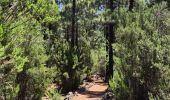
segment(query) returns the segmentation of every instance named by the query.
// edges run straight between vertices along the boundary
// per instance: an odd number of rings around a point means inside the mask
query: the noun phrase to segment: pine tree
[[[58,20],[57,12],[57,8],[56,4],[54,5],[55,2],[51,1],[49,1],[39,0],[35,2],[33,1],[2,1],[1,4],[1,8],[2,16],[0,16],[2,18],[1,22],[3,31],[1,34],[1,43],[3,47],[0,49],[4,48],[3,52],[1,56],[0,62],[2,62],[1,72],[0,73],[2,76],[2,81],[0,84],[2,87],[0,90],[2,90],[1,93],[3,93],[2,98],[6,100],[11,99],[22,100],[26,100],[26,98],[33,99],[40,99],[44,93],[45,89],[43,88],[47,87],[47,82],[49,85],[47,78],[51,78],[51,76],[46,74],[48,73],[43,71],[47,70],[44,66],[45,60],[47,59],[47,55],[45,53],[45,42],[43,38],[44,37],[44,29],[50,29],[51,27],[50,23],[51,23]],[[33,70],[41,70],[35,74]],[[43,9],[48,9],[54,12],[49,12]],[[43,78],[41,83],[40,77],[44,76],[42,77],[45,77]],[[36,85],[38,85],[41,87],[32,87]],[[42,5],[47,4],[46,7]]]
[[[108,15],[110,18],[106,17],[111,20],[109,22],[106,22],[106,27],[105,25],[106,29],[105,28],[106,32],[105,30],[106,34],[105,32],[106,36],[106,50],[108,58],[108,64],[106,66],[106,79],[105,79],[108,83],[109,79],[111,79],[113,76],[113,68],[114,64],[113,57],[113,52],[112,43],[116,42],[115,41],[115,36],[114,27],[115,25],[113,24],[115,24],[112,20],[114,20],[112,15],[111,14],[113,13],[114,9],[113,4],[114,6],[114,1],[112,0],[107,1],[107,0],[106,1],[106,10],[110,9],[109,10]]]
[[[148,6],[147,2],[141,1],[136,1],[132,11],[127,11],[128,8],[124,7],[119,9],[119,14],[117,18],[118,22],[118,27],[116,33],[118,43],[113,46],[116,48],[116,71],[112,82],[110,82],[111,85],[115,90],[118,99],[122,99],[129,98],[129,100],[148,100],[152,98],[155,99],[164,99],[168,98],[167,90],[165,90],[164,86],[168,86],[168,76],[169,71],[163,71],[163,68],[168,69],[169,64],[164,62],[168,61],[167,57],[169,53],[167,52],[167,48],[169,48],[169,42],[166,40],[169,24],[165,24],[163,20],[167,19],[169,15],[164,13],[168,11],[164,2],[150,6]],[[163,79],[165,83],[161,83]],[[121,90],[117,93],[117,89]]]

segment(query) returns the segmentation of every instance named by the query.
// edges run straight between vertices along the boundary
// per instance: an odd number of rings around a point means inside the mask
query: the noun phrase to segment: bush
[[[27,98],[31,98],[33,99],[40,100],[41,98],[45,93],[45,92],[49,85],[53,83],[54,78],[56,75],[55,69],[53,68],[39,67],[41,68],[32,68],[28,70],[28,73],[29,79],[27,83]]]
[[[110,87],[113,91],[115,95],[117,100],[126,100],[129,96],[129,89],[126,83],[125,82],[125,78],[121,72],[117,70],[114,72],[113,78],[111,80],[110,78],[109,85]]]

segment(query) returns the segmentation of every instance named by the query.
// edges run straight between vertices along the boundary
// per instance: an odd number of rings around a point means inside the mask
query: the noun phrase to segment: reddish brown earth
[[[103,81],[101,77],[99,78],[98,78],[95,76],[91,78],[92,80],[92,82],[88,82],[89,85],[90,84],[94,84],[92,85],[84,92],[77,92],[77,94],[70,100],[101,100],[101,99],[105,92],[108,87],[108,85]],[[51,100],[53,99],[49,99],[48,97],[43,97],[42,100]],[[55,88],[57,87],[53,84],[54,85],[50,85],[49,88],[54,88],[55,86]],[[88,84],[86,83],[83,84],[79,86],[89,86],[85,84]],[[62,100],[65,98],[60,99]]]
[[[94,85],[91,87],[86,91],[82,93],[78,93],[78,95],[74,97],[73,96],[73,100],[101,100],[101,99],[105,92],[108,87],[108,85],[107,84],[102,81],[104,80],[96,80]]]

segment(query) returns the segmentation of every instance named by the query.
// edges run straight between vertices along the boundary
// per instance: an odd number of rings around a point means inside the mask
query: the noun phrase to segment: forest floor
[[[60,98],[60,100],[64,100],[62,99],[67,100],[101,100],[103,95],[105,94],[108,87],[107,83],[105,83],[103,79],[102,78],[102,77],[94,75],[90,80],[92,81],[85,80],[82,85],[78,86],[83,88],[79,89],[75,92],[70,92],[70,94],[68,93],[69,94],[65,96],[65,97],[69,96],[68,97],[67,99],[64,99],[64,97]],[[51,100],[53,99],[49,99],[48,97],[43,97],[42,100]],[[56,86],[55,85],[51,85],[50,88],[56,88]]]
[[[86,90],[87,91],[82,92],[78,92],[77,95],[72,98],[72,100],[101,100],[102,97],[105,93],[108,87],[108,85],[101,79],[94,79],[93,81],[93,85]]]

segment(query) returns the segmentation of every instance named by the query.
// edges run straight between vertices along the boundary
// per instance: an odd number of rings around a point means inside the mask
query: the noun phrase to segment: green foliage
[[[36,99],[41,99],[42,96],[44,96],[45,92],[48,87],[53,81],[56,74],[55,69],[53,68],[39,67],[41,68],[36,67],[38,68],[33,68],[28,70],[28,74],[30,78],[27,83],[28,85],[29,83],[28,87],[31,87],[27,89],[29,97],[29,98],[33,97],[32,100],[33,98]]]
[[[37,0],[36,3],[33,3],[29,1],[27,2],[30,3],[28,7],[28,8],[32,10],[32,14],[36,17],[37,17],[38,20],[42,23],[49,23],[53,22],[54,25],[56,21],[57,22],[60,17],[56,15],[60,14],[59,13],[58,10],[58,6],[56,5],[55,0],[49,0],[51,1],[43,0]]]
[[[3,32],[3,28],[1,24],[0,26],[0,38],[2,38]]]
[[[46,92],[48,93],[46,93],[47,97],[48,97],[53,100],[62,100],[63,98],[59,93],[59,92],[54,89],[52,89]]]
[[[124,83],[125,78],[121,72],[116,70],[114,73],[113,80],[112,78],[109,82],[110,89],[111,88],[116,95],[116,99],[120,100],[124,100],[128,98],[129,96],[129,89],[127,85],[127,84]]]
[[[0,43],[0,57],[1,55],[0,64],[1,64],[0,71],[1,79],[0,86],[3,88],[0,88],[0,95],[1,99],[19,99],[19,96],[22,97],[21,91],[27,88],[24,92],[23,98],[27,98],[31,99],[32,98],[41,99],[47,86],[53,82],[55,76],[53,71],[51,71],[55,69],[46,69],[44,65],[48,57],[45,52],[46,41],[44,41],[44,33],[48,33],[48,27],[42,23],[51,23],[56,24],[59,18],[58,12],[58,8],[54,1],[51,3],[45,0],[38,0],[38,2],[34,3],[31,1],[12,1],[0,2],[0,8],[2,14],[0,17],[4,20],[1,20],[0,31],[0,40],[3,46],[3,48]],[[6,6],[10,4],[12,6]],[[49,8],[49,11],[45,10]],[[40,17],[43,15],[43,18]]]
[[[105,5],[105,0],[76,0],[75,15],[72,10],[73,4],[72,0],[0,0],[0,99],[5,100],[15,100],[13,99],[23,100],[27,99],[40,100],[44,96],[50,97],[52,100],[60,99],[60,93],[54,88],[48,90],[48,87],[52,84],[57,84],[59,89],[62,92],[74,91],[82,82],[83,78],[88,77],[92,74],[100,72],[99,73],[105,76],[105,67],[107,62],[106,45],[107,47],[104,25],[112,21],[116,23],[114,27],[116,35],[116,43],[113,44],[114,62],[114,77],[109,82],[110,87],[114,92],[118,100],[130,99],[131,100],[137,100],[142,96],[144,100],[148,98],[151,99],[168,99],[170,91],[170,67],[170,19],[169,2],[168,0],[139,0],[134,2],[134,6],[132,11],[128,11],[128,0],[121,0],[118,7],[112,13]],[[72,48],[71,40],[74,40],[75,44]],[[113,4],[115,7],[118,3],[114,0]]]
[[[95,73],[99,73],[103,76],[105,76],[105,72],[106,58],[105,60],[106,56],[106,53],[104,48],[102,47],[100,48],[96,49],[98,50],[93,49],[95,50],[91,50],[91,57],[93,65],[91,66],[93,66],[91,72],[90,70],[90,75]]]
[[[12,54],[14,55],[15,63],[15,67],[18,73],[19,72],[23,71],[23,68],[26,62],[28,62],[28,60],[25,56],[25,58],[21,57],[20,52],[22,52],[22,50],[18,48],[16,48],[14,49]]]
[[[75,23],[75,33],[73,34],[77,34],[77,38],[78,40],[75,47],[71,47],[71,41],[72,32],[71,34],[72,14],[73,12],[71,11],[72,7],[72,1],[62,0],[63,1],[57,0],[57,2],[61,3],[63,7],[62,8],[60,14],[61,12],[62,17],[60,20],[60,25],[57,29],[57,31],[55,31],[49,35],[47,51],[50,56],[48,61],[47,62],[47,66],[52,67],[57,67],[58,69],[61,73],[57,73],[60,74],[55,76],[61,76],[61,79],[57,79],[63,87],[63,91],[70,91],[76,89],[78,86],[86,76],[89,76],[92,72],[93,67],[91,66],[95,65],[94,62],[97,64],[98,67],[97,61],[92,62],[92,58],[93,60],[98,60],[94,58],[93,57],[92,47],[93,48],[97,50],[100,46],[104,47],[103,44],[104,42],[103,37],[104,39],[103,34],[99,31],[97,31],[99,26],[97,26],[95,21],[91,20],[98,17],[95,15],[96,9],[93,5],[96,2],[92,0],[82,1],[76,1],[76,8],[78,12],[76,10]],[[93,24],[94,28],[90,25]],[[86,5],[89,5],[85,7],[82,7]],[[66,83],[71,83],[69,84],[64,84]],[[101,55],[103,56],[103,52]],[[100,42],[102,43],[97,43]]]
[[[3,28],[1,24],[0,25],[0,42],[2,40],[3,36]],[[3,55],[4,51],[4,49],[0,43],[0,57]]]
[[[121,84],[116,77],[118,73],[120,79],[123,75],[125,77],[120,80],[128,87],[127,89],[129,94],[129,99],[138,99],[138,97],[142,97],[146,99],[148,97],[152,95],[154,99],[158,98],[162,99],[166,99],[169,98],[168,95],[167,91],[170,91],[166,88],[167,87],[169,83],[168,76],[167,77],[165,73],[169,73],[167,69],[169,69],[169,62],[168,58],[169,54],[168,47],[169,49],[170,43],[168,39],[169,35],[169,25],[165,20],[169,20],[169,14],[164,12],[170,12],[166,9],[166,5],[164,1],[162,3],[154,5],[150,8],[145,5],[140,3],[140,5],[133,11],[135,12],[127,12],[126,8],[120,8],[119,10],[119,14],[117,18],[118,27],[116,31],[117,39],[117,43],[113,45],[115,49],[116,54],[115,55],[119,60],[115,59],[117,68],[118,70],[114,74],[114,78],[112,84],[113,84],[113,89],[120,87],[114,85],[119,84],[121,87]],[[123,100],[119,98],[125,96],[125,94],[119,94],[122,92],[118,91],[120,92],[116,92],[116,94],[120,100]]]

